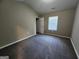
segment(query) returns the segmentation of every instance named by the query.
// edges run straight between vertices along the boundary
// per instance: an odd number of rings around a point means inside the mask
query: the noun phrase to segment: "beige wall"
[[[16,41],[29,36],[31,35],[35,35],[36,33],[36,20],[37,14],[30,8],[26,5],[22,3],[16,3],[16,1],[14,0],[4,0],[0,1],[0,47],[4,46],[5,45]]]
[[[72,37],[72,41],[76,50],[77,56],[78,54],[78,59],[79,59],[79,3],[76,11],[75,20],[73,28]]]
[[[60,11],[47,14],[46,16],[45,14],[45,27],[44,25],[45,30],[44,30],[46,34],[52,34],[65,36],[70,37],[71,35],[73,23],[75,11],[75,9],[70,9],[68,10]],[[59,20],[58,26],[58,30],[59,31],[55,32],[48,31],[48,17],[51,16],[58,16],[59,17],[58,21]]]

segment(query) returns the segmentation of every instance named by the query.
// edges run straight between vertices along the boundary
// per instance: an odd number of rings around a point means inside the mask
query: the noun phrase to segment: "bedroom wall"
[[[75,11],[75,9],[70,9],[66,10],[60,11],[50,13],[46,15],[45,14],[44,27],[45,30],[44,30],[46,34],[51,34],[63,36],[71,37],[72,28],[74,19]],[[50,17],[51,16],[58,16],[58,30],[55,32],[49,31],[48,28],[48,17]]]
[[[74,24],[73,28],[72,37],[72,42],[74,46],[76,53],[78,57],[78,59],[79,59],[79,4],[78,2],[77,10],[76,11]]]
[[[37,15],[31,8],[26,5],[27,4],[17,2],[14,0],[1,0],[0,3],[0,47],[1,47],[14,42],[22,39],[23,38],[37,34],[36,33],[36,19]]]

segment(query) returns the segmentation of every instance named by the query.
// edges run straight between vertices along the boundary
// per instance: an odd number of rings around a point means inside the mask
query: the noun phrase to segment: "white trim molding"
[[[69,38],[70,40],[70,37],[60,35],[54,34],[44,33],[47,35],[51,35],[60,37],[65,38]]]
[[[14,42],[8,44],[1,47],[0,46],[0,50],[7,47],[17,43],[29,38],[36,35],[35,33],[35,35],[31,35],[24,38],[18,40]]]
[[[72,38],[70,39],[74,49],[78,59],[79,59],[79,54],[78,54],[74,44],[72,40]]]

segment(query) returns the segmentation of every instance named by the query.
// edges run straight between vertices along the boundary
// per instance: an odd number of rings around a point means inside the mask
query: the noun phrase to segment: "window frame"
[[[58,29],[59,17],[57,16],[49,16],[48,19],[48,31],[55,32],[59,31],[58,30]],[[57,30],[50,30],[49,27],[49,18],[52,17],[58,17],[57,22]]]

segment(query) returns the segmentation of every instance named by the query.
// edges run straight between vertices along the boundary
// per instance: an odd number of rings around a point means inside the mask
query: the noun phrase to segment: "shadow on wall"
[[[0,0],[0,4],[2,1],[3,0]]]

